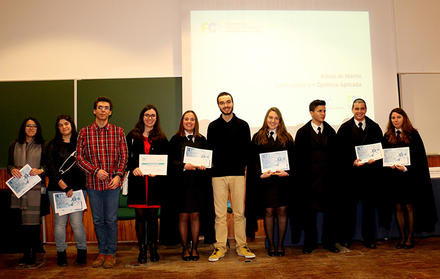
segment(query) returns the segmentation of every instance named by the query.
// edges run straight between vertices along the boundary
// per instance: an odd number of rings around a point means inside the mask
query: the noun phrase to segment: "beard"
[[[233,108],[232,106],[229,112],[225,112],[224,110],[221,110],[222,114],[227,115],[231,115],[233,112]]]

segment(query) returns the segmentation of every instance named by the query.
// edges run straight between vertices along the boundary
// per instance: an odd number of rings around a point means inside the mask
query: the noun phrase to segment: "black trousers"
[[[344,200],[342,203],[345,205],[340,207],[339,214],[339,219],[338,238],[340,242],[351,242],[356,229],[357,213],[357,207],[359,202],[361,202],[362,210],[361,223],[362,228],[361,230],[363,241],[364,243],[369,244],[374,243],[376,239],[375,234],[375,207],[374,202],[370,199],[362,199],[360,200],[355,199],[351,200]]]
[[[315,248],[318,242],[317,235],[317,214],[321,212],[323,213],[322,236],[321,242],[325,247],[329,247],[334,245],[336,241],[335,233],[336,234],[335,229],[337,226],[334,212],[328,209],[320,211],[313,209],[309,209],[305,214],[304,219],[304,248]]]

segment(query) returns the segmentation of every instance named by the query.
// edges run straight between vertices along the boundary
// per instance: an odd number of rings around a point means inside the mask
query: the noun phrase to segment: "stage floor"
[[[119,244],[117,256],[117,265],[112,269],[92,268],[91,264],[97,253],[97,244],[88,244],[88,266],[80,267],[73,264],[77,252],[73,244],[68,247],[68,267],[60,267],[56,266],[56,250],[54,244],[45,244],[46,254],[38,254],[39,267],[25,268],[16,265],[22,254],[0,254],[0,278],[42,278],[46,279],[57,278],[69,279],[78,278],[106,278],[207,278],[211,279],[220,278],[224,279],[237,278],[315,278],[338,279],[351,278],[362,279],[393,278],[397,279],[408,278],[440,278],[440,237],[431,237],[423,239],[416,239],[416,247],[409,250],[399,250],[395,249],[396,240],[382,241],[377,243],[377,249],[371,250],[364,247],[361,242],[354,242],[350,250],[343,253],[333,254],[321,248],[314,250],[312,254],[304,255],[301,246],[286,247],[286,257],[269,257],[265,251],[263,238],[249,242],[249,246],[257,255],[257,259],[245,261],[242,257],[236,256],[235,250],[231,249],[224,258],[217,262],[211,264],[207,259],[211,251],[211,246],[203,245],[199,248],[200,260],[196,262],[183,262],[180,256],[181,248],[161,246],[159,250],[161,261],[138,266],[136,262],[138,251],[135,243],[127,243]]]

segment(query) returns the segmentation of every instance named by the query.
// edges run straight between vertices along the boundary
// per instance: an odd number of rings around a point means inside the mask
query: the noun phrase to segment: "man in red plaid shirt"
[[[91,125],[82,128],[79,134],[77,148],[77,163],[79,167],[85,171],[87,179],[87,190],[91,207],[96,235],[98,240],[99,255],[93,263],[93,267],[103,266],[105,268],[111,268],[115,265],[116,261],[115,257],[117,245],[117,213],[119,202],[119,191],[127,161],[127,156],[128,152],[127,148],[126,139],[122,128],[109,123],[108,120],[112,113],[112,101],[107,97],[98,97],[94,103],[94,108],[95,122]]]

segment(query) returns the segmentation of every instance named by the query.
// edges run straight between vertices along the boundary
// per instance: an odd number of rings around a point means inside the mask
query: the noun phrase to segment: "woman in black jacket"
[[[272,107],[267,112],[262,126],[258,132],[253,135],[252,142],[252,154],[249,173],[255,176],[256,183],[253,191],[257,191],[261,197],[261,201],[265,211],[264,220],[264,224],[267,240],[269,241],[268,252],[269,256],[285,256],[284,243],[284,238],[287,227],[287,209],[289,194],[292,187],[292,180],[289,174],[293,169],[294,142],[292,137],[285,127],[281,113],[278,108]],[[287,151],[290,170],[269,170],[262,172],[260,161],[260,154],[274,151]],[[278,242],[275,246],[274,237],[274,219],[276,215],[278,223]]]
[[[384,135],[384,139],[383,148],[388,148],[409,147],[410,155],[410,165],[406,166],[400,165],[394,165],[388,168],[386,174],[388,174],[386,178],[391,189],[391,198],[396,207],[396,217],[400,233],[400,239],[396,246],[399,249],[404,248],[409,249],[414,247],[414,242],[413,237],[414,231],[426,232],[433,231],[437,219],[429,171],[426,154],[423,142],[417,130],[412,125],[405,111],[400,108],[395,108],[390,112],[387,130]]]
[[[147,255],[146,236],[148,241],[148,245],[150,249],[150,260],[153,262],[159,260],[159,255],[157,251],[158,245],[158,211],[161,206],[161,201],[163,188],[165,181],[165,177],[142,173],[139,167],[139,154],[167,154],[168,141],[165,135],[160,128],[159,114],[155,106],[151,105],[146,105],[141,111],[135,128],[127,135],[127,142],[129,154],[127,170],[130,171],[128,179],[128,203],[129,207],[135,208],[136,218],[136,232],[138,240],[139,250],[138,263],[146,263],[147,259]]]
[[[179,129],[175,135],[171,138],[170,143],[169,157],[170,163],[170,174],[173,179],[174,193],[176,197],[176,203],[179,214],[179,230],[183,249],[181,258],[185,261],[199,259],[199,254],[197,250],[200,228],[200,213],[204,207],[205,201],[210,200],[208,196],[210,184],[210,180],[205,166],[200,164],[194,165],[190,163],[184,163],[184,153],[186,147],[192,147],[202,149],[207,149],[208,147],[206,138],[199,133],[199,124],[195,112],[191,111],[186,111],[181,118]],[[188,246],[188,222],[190,222],[192,245],[191,251]]]

